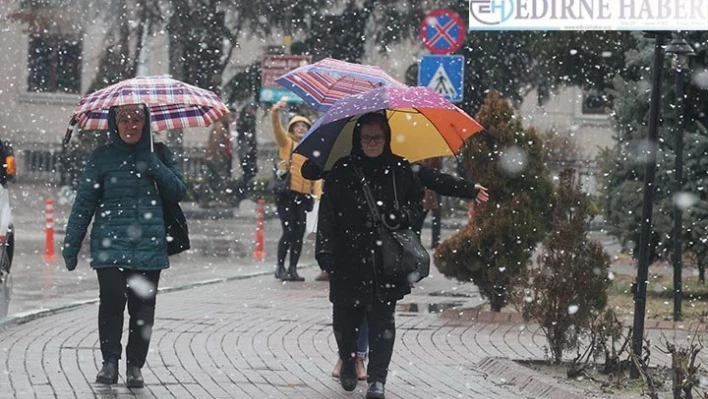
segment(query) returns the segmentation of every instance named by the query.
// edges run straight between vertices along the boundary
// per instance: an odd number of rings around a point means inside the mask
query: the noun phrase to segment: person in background
[[[110,108],[108,116],[110,142],[94,150],[87,162],[67,224],[62,254],[67,269],[72,272],[77,266],[79,253],[89,225],[93,221],[90,244],[90,266],[96,271],[99,287],[98,331],[103,365],[96,378],[96,382],[102,384],[116,384],[118,379],[118,363],[122,353],[121,341],[126,303],[130,317],[128,342],[126,348],[126,385],[131,389],[145,386],[141,371],[146,359],[154,320],[156,297],[161,270],[170,267],[167,251],[167,240],[162,211],[162,197],[177,202],[186,194],[186,186],[176,159],[169,148],[165,147],[165,163],[151,149],[150,138],[149,110],[143,105],[126,105]]]
[[[207,207],[211,205],[208,201],[225,201],[225,190],[226,184],[231,178],[231,172],[233,159],[233,155],[230,132],[230,126],[235,116],[232,108],[230,112],[220,117],[213,125],[210,131],[206,147],[205,156],[207,171],[207,175],[206,186],[200,199],[200,206]]]
[[[316,247],[316,260],[330,275],[330,300],[333,305],[333,328],[342,364],[339,382],[345,391],[355,390],[358,379],[355,366],[358,330],[365,319],[370,326],[368,333],[371,350],[367,373],[368,386],[366,398],[373,399],[385,398],[385,385],[395,340],[395,303],[411,291],[407,280],[393,281],[385,279],[381,263],[381,247],[378,243],[377,225],[384,223],[397,229],[409,229],[422,212],[423,189],[407,161],[391,152],[391,129],[385,116],[380,113],[368,113],[359,118],[353,132],[351,154],[337,162],[327,176],[320,205]],[[363,181],[368,185],[383,220],[374,220],[363,190]]]
[[[236,185],[236,195],[239,201],[246,197],[250,183],[258,172],[257,161],[256,119],[257,108],[255,102],[249,102],[241,108],[236,126],[237,136],[237,153],[242,173]]]
[[[271,119],[276,142],[279,148],[279,170],[290,172],[289,189],[276,197],[276,204],[283,231],[278,244],[275,277],[287,281],[305,281],[297,272],[298,261],[301,253],[306,226],[306,214],[314,205],[314,197],[321,196],[321,182],[305,180],[301,174],[301,167],[305,160],[303,156],[292,152],[312,124],[306,117],[298,115],[291,118],[286,128],[282,126],[281,111],[287,106],[287,99],[283,98],[271,107]],[[285,269],[285,261],[289,251],[289,268]]]

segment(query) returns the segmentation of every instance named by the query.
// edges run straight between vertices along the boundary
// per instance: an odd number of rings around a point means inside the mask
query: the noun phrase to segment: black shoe
[[[118,359],[109,359],[104,361],[101,369],[96,377],[96,383],[105,384],[109,385],[112,384],[116,384],[118,380]]]
[[[385,392],[384,383],[380,382],[371,382],[368,384],[368,388],[365,399],[385,399]]]
[[[355,368],[354,358],[349,357],[349,359],[343,360],[341,369],[340,374],[340,383],[342,387],[346,391],[352,391],[356,388],[358,381]]]
[[[283,279],[286,275],[287,273],[284,266],[278,265],[276,268],[275,274],[275,278],[278,279]]]
[[[144,380],[140,368],[136,366],[132,366],[128,365],[126,371],[126,387],[131,388],[144,388]]]
[[[282,278],[283,281],[290,281],[301,282],[305,281],[305,278],[300,276],[297,272],[296,268],[290,267],[288,271]]]

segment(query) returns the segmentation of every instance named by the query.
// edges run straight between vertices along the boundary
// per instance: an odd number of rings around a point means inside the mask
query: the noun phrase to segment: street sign
[[[425,55],[420,58],[418,73],[418,85],[427,87],[439,93],[452,102],[460,102],[463,100],[464,88],[464,57],[459,55]]]
[[[270,55],[262,57],[261,68],[261,87],[258,99],[262,102],[276,102],[285,95],[288,99],[288,103],[300,103],[304,101],[301,98],[279,84],[275,82],[276,78],[301,66],[311,63],[312,56],[300,55]]]
[[[433,54],[449,54],[454,52],[462,45],[465,35],[465,26],[461,17],[456,13],[447,9],[437,9],[426,15],[420,26],[420,35],[426,48]]]

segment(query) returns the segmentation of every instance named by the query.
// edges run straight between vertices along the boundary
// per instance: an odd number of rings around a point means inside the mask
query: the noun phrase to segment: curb
[[[75,301],[46,308],[42,308],[31,310],[0,318],[0,331],[44,317],[49,316],[73,309],[78,307],[95,303],[99,301],[99,298]],[[195,288],[208,285],[220,284],[231,281],[240,280],[268,275],[272,275],[273,271],[258,271],[260,272],[247,273],[225,277],[180,284],[168,287],[158,288],[158,293],[167,293]],[[314,264],[298,266],[298,269],[307,269],[318,266]]]
[[[585,399],[587,396],[579,392],[572,390],[560,385],[552,379],[520,365],[512,359],[488,357],[481,360],[477,366],[488,375],[486,379],[498,384],[506,384],[513,385],[521,391],[531,396],[539,398],[556,399]]]

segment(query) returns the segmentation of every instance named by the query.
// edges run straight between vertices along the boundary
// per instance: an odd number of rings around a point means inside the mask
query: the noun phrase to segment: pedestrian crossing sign
[[[460,55],[425,55],[420,58],[418,73],[418,85],[426,87],[441,94],[452,102],[460,102],[463,100],[464,64],[464,57]]]

